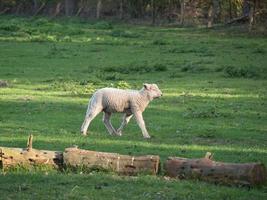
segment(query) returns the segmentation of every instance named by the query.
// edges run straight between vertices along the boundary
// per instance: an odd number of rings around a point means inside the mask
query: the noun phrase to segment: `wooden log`
[[[64,165],[76,168],[81,167],[90,170],[95,169],[99,169],[116,172],[116,173],[126,175],[135,175],[141,173],[145,173],[155,175],[159,172],[159,164],[160,160],[159,156],[152,155],[140,156],[134,156],[122,155],[115,153],[109,153],[92,151],[79,149],[76,147],[72,148],[66,148],[63,154]]]
[[[62,152],[53,151],[41,150],[33,149],[29,150],[26,148],[16,148],[0,147],[0,164],[3,168],[7,168],[17,166],[41,165],[48,165],[53,167],[58,168],[63,165],[62,164],[62,160],[63,160],[62,156]]]
[[[50,166],[54,168],[58,168],[62,166],[63,161],[62,152],[55,151],[41,150],[33,149],[32,147],[32,143],[33,137],[31,134],[27,142],[27,148],[18,148],[0,147],[0,167],[5,168],[3,169],[8,168],[16,166],[28,166],[45,165]]]
[[[216,162],[211,160],[212,155],[208,152],[204,158],[196,159],[191,159],[176,157],[169,157],[164,164],[164,168],[167,176],[173,177],[181,179],[198,179],[216,183],[220,183],[230,185],[234,184],[241,185],[246,185],[250,186],[259,185],[264,183],[266,179],[266,170],[264,165],[260,163],[248,163],[240,164],[230,163]]]

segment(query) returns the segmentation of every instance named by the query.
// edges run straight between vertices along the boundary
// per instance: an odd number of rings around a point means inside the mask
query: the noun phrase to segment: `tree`
[[[72,16],[74,12],[76,5],[77,1],[73,0],[65,0],[65,15],[68,16]]]
[[[180,0],[180,24],[183,25],[184,23],[185,11],[184,13],[185,7],[185,0]]]
[[[96,13],[96,17],[98,20],[101,16],[102,2],[102,0],[98,0],[97,3]]]

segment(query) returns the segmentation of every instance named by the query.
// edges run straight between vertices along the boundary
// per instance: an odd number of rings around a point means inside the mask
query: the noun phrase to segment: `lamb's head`
[[[149,98],[149,100],[154,100],[152,99],[158,98],[162,96],[162,93],[156,84],[148,84],[147,83],[143,84],[144,86],[144,92],[145,90]]]

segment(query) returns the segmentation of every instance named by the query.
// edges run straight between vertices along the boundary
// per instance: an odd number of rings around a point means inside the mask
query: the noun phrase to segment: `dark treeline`
[[[86,18],[109,19],[132,20],[140,21],[142,22],[147,21],[153,24],[172,23],[177,23],[181,25],[205,25],[211,28],[214,24],[227,23],[243,22],[248,24],[250,29],[256,24],[266,25],[267,13],[267,0],[0,0],[0,14],[5,14],[28,15],[34,16],[39,15],[44,15],[53,17],[62,16],[73,16]]]

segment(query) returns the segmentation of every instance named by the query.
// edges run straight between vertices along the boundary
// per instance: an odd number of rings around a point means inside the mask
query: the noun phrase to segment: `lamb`
[[[113,135],[121,136],[123,128],[129,123],[130,119],[134,116],[142,132],[144,138],[151,138],[147,131],[143,118],[142,113],[148,105],[150,101],[163,95],[162,93],[156,84],[146,84],[148,83],[144,84],[142,90],[125,90],[113,88],[103,88],[96,91],[93,95],[89,102],[87,110],[84,121],[81,127],[81,131],[83,135],[87,135],[87,130],[91,122],[100,112],[104,111],[103,120],[104,124],[110,134]],[[116,131],[111,123],[110,118],[112,114],[117,112],[120,113],[124,113],[121,125]]]

